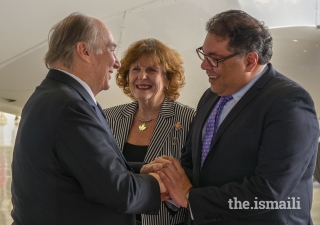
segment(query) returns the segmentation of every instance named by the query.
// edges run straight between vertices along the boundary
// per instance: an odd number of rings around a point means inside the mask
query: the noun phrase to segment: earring
[[[168,87],[164,87],[164,91],[168,91]]]

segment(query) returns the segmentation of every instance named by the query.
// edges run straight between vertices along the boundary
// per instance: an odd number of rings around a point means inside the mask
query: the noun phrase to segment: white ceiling
[[[318,113],[320,109],[320,94],[318,90],[320,83],[320,29],[316,28],[320,21],[318,17],[319,13],[320,0],[103,0],[78,1],[72,0],[61,0],[51,1],[45,0],[5,1],[1,0],[0,13],[0,111],[20,115],[23,106],[36,87],[43,79],[47,72],[42,59],[47,49],[47,36],[50,29],[53,25],[71,13],[76,11],[84,13],[104,21],[111,30],[118,44],[117,55],[121,58],[122,53],[131,43],[140,39],[150,37],[158,39],[180,52],[184,59],[186,71],[186,85],[181,94],[179,101],[185,104],[195,107],[203,91],[209,87],[206,74],[200,69],[200,62],[194,49],[202,45],[205,35],[204,27],[207,20],[215,14],[228,9],[241,9],[268,24],[274,38],[274,55],[271,61],[277,70],[299,83],[309,91],[315,102]],[[113,78],[111,89],[98,95],[97,99],[103,107],[107,107],[130,101],[116,85]],[[9,102],[3,98],[17,100],[14,102]]]

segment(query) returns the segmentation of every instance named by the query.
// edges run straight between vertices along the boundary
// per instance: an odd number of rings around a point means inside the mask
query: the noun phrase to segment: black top
[[[131,144],[127,142],[126,142],[123,149],[123,154],[126,160],[130,162],[143,162],[147,152],[148,146],[140,146]]]
[[[148,146],[140,146],[131,144],[127,142],[124,144],[123,154],[125,158],[128,162],[143,162],[147,152]],[[136,214],[136,224],[141,224],[141,214]]]

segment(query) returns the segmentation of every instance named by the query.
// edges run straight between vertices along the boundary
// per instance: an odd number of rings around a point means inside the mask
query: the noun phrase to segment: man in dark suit
[[[314,173],[314,179],[318,182],[320,183],[320,153],[319,155],[320,147],[320,141],[318,144],[318,153],[317,157],[315,170]]]
[[[87,225],[91,224],[98,225],[115,224],[122,225],[135,224],[135,213],[156,214],[160,206],[160,193],[166,191],[157,174],[145,175],[136,175],[132,173],[121,152],[110,130],[100,106],[93,97],[101,91],[109,88],[112,71],[120,67],[120,63],[114,53],[116,45],[110,31],[101,21],[78,13],[73,13],[57,24],[52,28],[49,40],[49,49],[45,57],[46,66],[50,69],[48,74],[32,95],[24,107],[14,149],[12,167],[12,200],[13,206],[12,215],[15,225]]]
[[[312,203],[312,176],[315,166],[318,135],[318,121],[311,96],[299,85],[275,70],[269,62],[272,55],[272,38],[265,25],[241,10],[230,10],[216,15],[208,21],[206,28],[208,33],[202,46],[196,50],[202,62],[201,68],[206,71],[211,87],[203,95],[199,102],[195,119],[181,159],[182,168],[177,160],[167,157],[156,159],[165,165],[159,174],[175,202],[184,207],[189,207],[191,220],[198,225],[207,224],[231,225],[235,224],[258,225],[276,225],[280,224],[301,225],[313,224],[310,215],[310,210]]]

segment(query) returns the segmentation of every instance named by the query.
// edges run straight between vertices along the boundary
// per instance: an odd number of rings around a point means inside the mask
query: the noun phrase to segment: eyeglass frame
[[[213,67],[218,67],[218,63],[226,60],[240,54],[241,53],[234,53],[228,56],[224,57],[220,59],[215,59],[205,54],[204,53],[202,47],[200,47],[196,49],[197,54],[199,58],[200,58],[203,62],[205,58],[206,60],[207,58],[208,63]],[[211,60],[216,63],[216,66],[212,65],[213,64],[209,61]],[[203,55],[204,58],[203,60],[200,55],[200,54]]]

